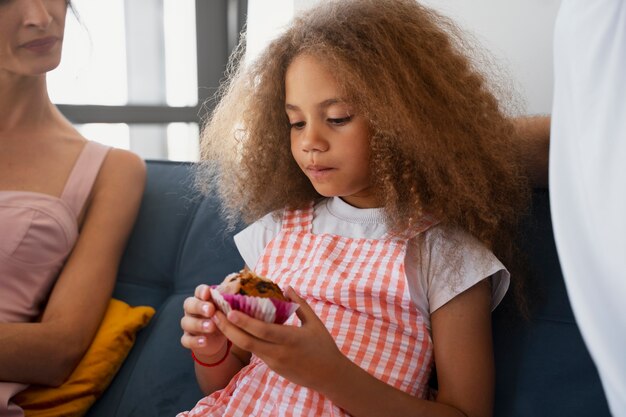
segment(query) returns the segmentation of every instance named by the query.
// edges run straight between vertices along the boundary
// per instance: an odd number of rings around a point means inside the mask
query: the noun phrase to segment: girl
[[[0,5],[0,235],[0,382],[0,416],[23,416],[23,411],[10,399],[29,384],[59,385],[69,376],[91,342],[105,311],[113,289],[119,261],[139,207],[145,176],[143,161],[129,152],[110,148],[88,141],[79,134],[50,101],[46,87],[46,73],[58,66],[60,60],[65,19],[69,3],[65,0],[1,0]]]
[[[510,142],[514,129],[459,44],[452,24],[412,0],[344,0],[323,4],[300,17],[249,67],[239,61],[203,134],[203,155],[207,169],[198,178],[203,187],[215,181],[231,220],[241,213],[247,221],[262,217],[234,237],[247,266],[278,283],[301,308],[287,325],[266,324],[234,311],[225,316],[215,308],[204,285],[185,301],[182,344],[194,352],[199,385],[209,395],[182,416],[339,415],[372,416],[491,416],[494,386],[490,315],[509,285],[509,273],[491,251],[508,261],[512,253],[510,236],[520,209],[527,200],[527,188]],[[438,383],[438,392],[431,396],[428,381],[435,366]]]

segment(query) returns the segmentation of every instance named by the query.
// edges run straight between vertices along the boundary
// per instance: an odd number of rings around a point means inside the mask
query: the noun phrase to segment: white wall
[[[424,4],[455,20],[465,30],[472,33],[482,46],[495,56],[499,64],[508,74],[525,103],[525,112],[531,114],[550,112],[552,99],[552,32],[560,0],[419,0]],[[324,0],[292,0],[296,12]]]
[[[560,0],[420,0],[425,4],[452,18],[464,29],[472,33],[482,45],[494,55],[513,79],[526,104],[526,112],[531,114],[540,113],[549,113],[551,109],[553,84],[552,63],[552,38],[554,23],[560,2]]]

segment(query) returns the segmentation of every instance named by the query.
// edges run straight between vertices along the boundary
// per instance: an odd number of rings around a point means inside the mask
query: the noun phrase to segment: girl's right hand
[[[217,327],[211,318],[215,315],[216,307],[212,302],[208,285],[202,284],[195,288],[194,297],[188,297],[184,302],[184,315],[181,321],[181,326],[184,332],[181,338],[181,342],[184,347],[193,350],[196,357],[201,360],[206,360],[209,364],[212,358],[223,354],[227,339]]]

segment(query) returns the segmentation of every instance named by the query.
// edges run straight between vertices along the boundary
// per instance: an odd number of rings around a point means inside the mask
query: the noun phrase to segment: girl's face
[[[40,75],[57,67],[60,61],[67,4],[66,0],[0,0],[0,74],[31,75]]]
[[[291,127],[291,150],[296,162],[307,176],[318,193],[327,197],[338,196],[351,205],[362,208],[380,207],[380,202],[371,185],[370,158],[370,134],[369,125],[363,117],[355,113],[352,107],[341,98],[338,84],[332,73],[315,58],[309,55],[298,55],[287,68],[285,81],[286,95],[286,111]]]

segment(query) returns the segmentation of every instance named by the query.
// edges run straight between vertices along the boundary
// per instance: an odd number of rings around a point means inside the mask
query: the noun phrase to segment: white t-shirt
[[[555,27],[554,52],[555,80],[550,149],[550,188],[552,217],[556,243],[568,293],[580,330],[598,369],[612,414],[621,417],[626,416],[626,0],[563,0]]]
[[[405,267],[410,295],[416,306],[424,317],[430,330],[430,315],[457,295],[468,289],[485,278],[492,277],[492,309],[498,305],[508,289],[510,277],[508,272],[499,260],[479,241],[467,233],[460,231],[452,231],[440,226],[434,226],[418,235],[409,241],[405,261]],[[358,209],[344,202],[341,198],[336,197],[323,200],[314,207],[314,217],[311,230],[315,234],[327,233],[345,237],[378,239],[386,235],[385,215],[383,209]],[[237,247],[248,267],[254,270],[256,265],[268,243],[277,235],[281,228],[280,216],[268,214],[239,233],[234,237]]]

